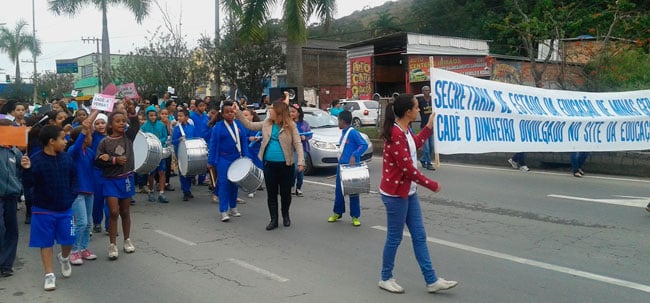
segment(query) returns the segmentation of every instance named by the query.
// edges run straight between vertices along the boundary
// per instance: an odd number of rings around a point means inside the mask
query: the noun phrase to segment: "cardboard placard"
[[[97,110],[110,112],[114,109],[113,108],[115,101],[115,97],[112,95],[108,95],[95,93],[93,98],[92,100],[91,109],[95,109]]]

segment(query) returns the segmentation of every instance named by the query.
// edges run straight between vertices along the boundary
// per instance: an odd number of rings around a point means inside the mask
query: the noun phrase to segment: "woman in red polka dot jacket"
[[[437,277],[429,256],[425,230],[417,192],[417,183],[435,192],[440,192],[440,185],[434,181],[421,174],[417,168],[417,151],[432,134],[433,123],[435,113],[431,115],[429,121],[417,136],[411,132],[410,125],[419,115],[419,108],[416,99],[410,94],[399,94],[386,108],[382,135],[384,142],[382,177],[380,185],[381,198],[386,208],[387,220],[387,236],[383,252],[381,279],[378,287],[393,293],[401,293],[405,290],[397,284],[392,274],[396,253],[402,239],[404,225],[408,226],[413,243],[414,253],[422,272],[429,292],[433,293],[441,290],[445,290],[455,287],[459,282],[450,281]]]

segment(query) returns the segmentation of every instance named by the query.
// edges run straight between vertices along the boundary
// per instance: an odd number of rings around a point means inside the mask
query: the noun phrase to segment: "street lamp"
[[[36,45],[35,24],[35,7],[34,0],[32,0],[32,11],[33,23],[32,21],[33,29],[33,35],[32,39],[33,43],[33,49],[32,53],[33,59],[33,79],[32,83],[33,87],[33,105],[36,105],[36,101],[38,97],[37,94],[37,70],[36,49]]]

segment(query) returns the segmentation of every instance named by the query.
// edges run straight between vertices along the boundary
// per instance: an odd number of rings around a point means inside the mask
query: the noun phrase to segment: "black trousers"
[[[267,200],[271,221],[278,221],[278,192],[280,195],[282,217],[287,217],[289,213],[289,209],[291,202],[291,181],[293,180],[294,170],[294,165],[289,166],[284,162],[278,162],[264,161],[264,176],[267,193]]]

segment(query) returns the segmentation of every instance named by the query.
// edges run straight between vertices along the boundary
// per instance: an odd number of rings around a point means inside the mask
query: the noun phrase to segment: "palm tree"
[[[399,26],[396,23],[396,18],[390,14],[391,13],[386,11],[380,13],[375,21],[370,24],[370,27],[373,31],[373,36],[377,37],[378,36],[382,36],[390,34],[395,32],[399,32],[400,30]]]
[[[109,5],[125,5],[134,15],[139,25],[149,13],[151,0],[49,0],[49,10],[58,15],[66,14],[72,16],[79,12],[85,4],[92,5],[102,11],[102,69],[101,82],[103,86],[108,85],[111,81],[110,47],[108,31],[107,11]]]
[[[314,14],[328,27],[333,18],[336,6],[335,0],[282,0],[283,10],[283,24],[286,30],[287,35],[286,58],[288,86],[298,87],[298,96],[302,97],[303,81],[302,54],[302,48],[305,44],[307,36],[307,29],[306,25],[310,17]],[[270,17],[271,7],[279,2],[275,0],[222,0],[228,10],[241,18],[242,26],[242,34],[245,38],[254,39],[260,39],[264,34],[263,26]]]
[[[13,31],[5,27],[0,27],[0,52],[7,53],[10,58],[14,63],[16,67],[16,83],[21,83],[20,68],[20,64],[19,55],[24,51],[29,51],[37,57],[40,53],[40,41],[30,34],[25,33],[23,30],[28,24],[25,20],[19,20]],[[34,39],[36,39],[36,43],[34,43]]]

